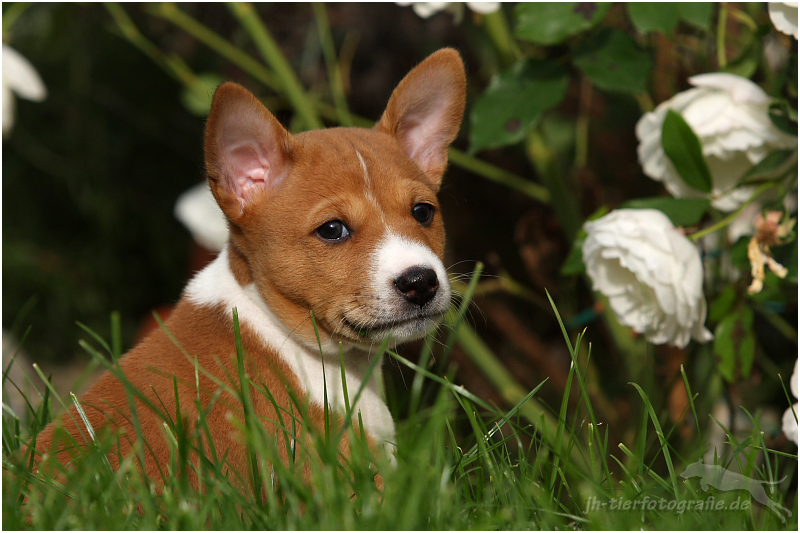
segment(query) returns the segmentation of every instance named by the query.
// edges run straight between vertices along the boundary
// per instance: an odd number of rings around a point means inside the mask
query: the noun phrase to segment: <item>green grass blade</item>
[[[652,422],[661,445],[661,450],[667,466],[672,486],[673,494],[676,499],[680,500],[677,478],[671,456],[669,450],[669,445],[657,416],[647,395],[641,387],[635,383],[630,383],[638,392],[643,402]]]

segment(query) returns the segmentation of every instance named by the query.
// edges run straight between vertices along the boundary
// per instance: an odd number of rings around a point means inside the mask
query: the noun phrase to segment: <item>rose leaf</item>
[[[703,155],[700,142],[696,135],[680,114],[672,110],[668,110],[662,128],[662,144],[664,151],[683,180],[690,186],[702,192],[709,193],[712,189],[712,178],[707,164]]]

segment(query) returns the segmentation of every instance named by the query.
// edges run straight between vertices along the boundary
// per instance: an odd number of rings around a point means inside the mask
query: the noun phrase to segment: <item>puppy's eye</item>
[[[430,226],[433,220],[435,212],[435,208],[431,205],[426,203],[417,203],[412,209],[412,216],[424,227]]]
[[[316,235],[324,241],[333,242],[340,242],[346,239],[351,235],[350,231],[342,221],[338,220],[332,220],[323,224],[315,230]]]

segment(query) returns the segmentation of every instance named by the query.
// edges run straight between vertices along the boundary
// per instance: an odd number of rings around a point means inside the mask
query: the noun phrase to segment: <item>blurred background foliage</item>
[[[626,440],[624,422],[638,412],[638,393],[626,383],[636,379],[676,423],[686,406],[680,365],[690,368],[705,413],[724,395],[733,404],[785,406],[785,396],[775,375],[789,376],[797,354],[797,337],[782,326],[797,324],[796,243],[775,253],[794,273],[784,283],[770,277],[763,297],[777,322],[763,313],[755,314],[756,363],[748,376],[728,385],[720,377],[710,344],[690,350],[647,345],[617,324],[602,321],[603,311],[577,267],[561,272],[583,220],[599,210],[616,207],[631,199],[664,196],[662,185],[644,176],[637,160],[634,126],[643,113],[687,87],[689,75],[726,69],[754,79],[772,93],[786,90],[785,77],[794,78],[794,93],[777,94],[796,108],[797,41],[771,31],[764,4],[686,4],[669,17],[625,4],[552,4],[549,18],[528,5],[506,5],[495,15],[440,13],[426,19],[395,3],[335,3],[323,5],[270,3],[255,5],[257,17],[268,29],[325,125],[337,125],[354,117],[378,118],[394,86],[412,66],[441,46],[455,46],[465,57],[469,81],[468,110],[440,196],[448,235],[447,262],[455,273],[470,273],[478,260],[487,266],[468,320],[508,373],[527,391],[549,377],[540,396],[557,406],[565,388],[571,358],[543,289],[549,290],[572,336],[586,327],[593,348],[588,387],[600,418],[611,422],[618,440]],[[172,215],[177,195],[202,180],[202,136],[205,112],[215,84],[232,79],[252,89],[285,125],[301,130],[308,123],[265,61],[237,9],[217,4],[36,4],[25,7],[3,3],[3,39],[35,65],[50,93],[44,103],[19,102],[15,128],[3,141],[3,329],[18,339],[32,326],[24,348],[33,360],[67,362],[78,354],[77,340],[84,336],[76,320],[106,336],[109,311],[120,310],[126,346],[130,346],[153,309],[174,303],[197,264],[189,234]],[[458,366],[457,379],[481,397],[502,405],[509,397],[474,357],[457,347],[451,358]],[[393,367],[390,393],[400,406],[413,376]],[[770,68],[765,53],[776,45],[788,56],[779,72]],[[734,264],[746,273],[750,268],[741,246]],[[329,75],[331,43],[339,78]],[[745,279],[733,290],[740,296],[747,284]]]

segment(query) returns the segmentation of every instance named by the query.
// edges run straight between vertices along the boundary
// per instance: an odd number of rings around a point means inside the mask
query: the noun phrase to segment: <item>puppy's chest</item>
[[[281,359],[287,363],[298,380],[312,406],[323,408],[326,402],[333,411],[341,414],[345,412],[348,405],[352,411],[352,421],[360,421],[366,433],[380,442],[394,442],[395,433],[393,419],[383,399],[381,383],[381,361],[376,361],[370,373],[370,361],[367,354],[357,352],[346,355],[343,378],[341,360],[335,357],[320,357],[319,353],[313,354],[298,345],[291,347],[284,346],[280,354]]]
[[[250,351],[256,365],[262,369],[256,380],[264,379],[263,385],[269,387],[286,387],[285,380],[280,374],[287,371],[293,374],[289,378],[307,399],[313,411],[322,412],[326,403],[336,412],[343,414],[347,404],[352,408],[354,422],[360,419],[366,433],[378,442],[394,441],[394,424],[390,413],[383,399],[380,382],[381,371],[380,360],[371,365],[374,355],[355,350],[344,354],[344,379],[339,355],[328,354],[324,356],[295,340],[290,329],[284,325],[260,297],[254,285],[242,286],[236,281],[228,266],[227,250],[223,250],[216,260],[199,273],[188,285],[184,297],[194,305],[210,308],[221,308],[224,315],[230,317],[233,309],[236,309],[243,332],[256,347]]]

